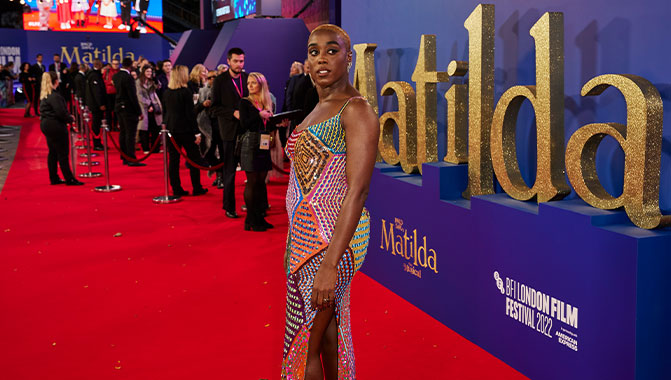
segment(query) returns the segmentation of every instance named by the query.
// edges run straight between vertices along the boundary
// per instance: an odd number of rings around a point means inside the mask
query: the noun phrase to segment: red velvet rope
[[[198,169],[202,170],[215,171],[221,168],[226,164],[223,162],[217,165],[209,167],[205,167],[198,164],[192,161],[181,149],[177,144],[173,137],[169,132],[168,135],[170,139],[170,140],[175,148],[179,153],[189,164]]]
[[[112,144],[115,148],[126,161],[135,162],[141,162],[145,160],[150,156],[151,156],[156,148],[157,148],[160,141],[160,136],[159,136],[151,147],[149,153],[142,157],[138,159],[139,158],[134,158],[127,155],[122,151],[121,150],[118,144],[115,140],[114,138],[109,138],[108,134],[108,139],[112,141]]]

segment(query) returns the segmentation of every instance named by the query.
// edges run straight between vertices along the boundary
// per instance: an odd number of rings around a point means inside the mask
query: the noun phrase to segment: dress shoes
[[[189,192],[183,189],[174,189],[173,191],[173,195],[176,196],[180,197],[183,196],[188,196],[189,194]]]
[[[209,189],[203,188],[202,187],[198,189],[194,189],[192,192],[192,195],[195,196],[203,195],[207,193]]]
[[[58,185],[65,184],[66,182],[65,180],[58,178],[60,179],[54,180],[56,181],[51,181],[51,185]]]
[[[104,151],[104,147],[101,145],[97,145],[93,147],[93,150],[96,151]]]
[[[243,212],[247,212],[247,207],[244,203],[241,207],[241,209]]]
[[[84,185],[84,183],[74,178],[73,178],[66,180],[65,183],[68,186],[79,186]]]
[[[231,218],[237,218],[239,217],[237,213],[233,212],[226,211],[225,213],[226,217]]]
[[[142,167],[147,165],[147,164],[140,162],[132,162],[128,161],[126,164],[127,166],[134,167]]]
[[[245,231],[249,231],[262,232],[267,230],[268,229],[264,226],[258,226],[245,223],[244,228]]]
[[[262,223],[262,224],[266,229],[270,229],[274,228],[274,225],[273,225],[268,222],[264,220]]]

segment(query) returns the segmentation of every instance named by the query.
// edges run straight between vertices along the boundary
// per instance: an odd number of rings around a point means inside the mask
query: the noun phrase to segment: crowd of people
[[[51,184],[77,185],[81,183],[73,177],[68,166],[68,140],[54,131],[57,123],[64,132],[70,120],[62,117],[60,105],[54,98],[60,96],[66,109],[72,109],[72,101],[86,106],[91,118],[92,150],[104,150],[99,136],[104,118],[112,130],[119,130],[120,158],[124,166],[137,167],[146,166],[135,154],[138,149],[145,155],[158,152],[160,131],[165,125],[177,147],[168,142],[168,166],[170,186],[175,197],[204,195],[209,190],[201,184],[200,169],[209,167],[208,176],[213,178],[212,186],[223,190],[222,207],[227,217],[238,218],[234,187],[237,170],[246,173],[243,210],[246,214],[244,229],[252,231],[264,231],[273,226],[264,219],[269,208],[266,185],[271,178],[285,175],[284,164],[287,159],[284,152],[288,135],[317,104],[318,96],[309,74],[309,63],[293,62],[285,86],[284,102],[278,107],[275,96],[270,92],[268,82],[262,73],[245,73],[245,52],[239,48],[232,48],[227,53],[226,62],[211,70],[198,63],[190,69],[181,65],[173,66],[170,60],[154,63],[145,58],[102,61],[96,58],[91,64],[74,62],[68,67],[57,53],[53,55],[53,62],[47,67],[43,62],[43,54],[37,54],[35,64],[23,63],[18,78],[26,98],[24,117],[40,116],[42,129],[47,137],[49,149],[49,175]],[[192,188],[190,193],[182,187],[179,174],[181,149],[185,152]],[[280,109],[284,111],[301,110],[292,120],[272,118]],[[64,180],[58,177],[57,164],[61,165]],[[43,115],[44,108],[50,111]]]

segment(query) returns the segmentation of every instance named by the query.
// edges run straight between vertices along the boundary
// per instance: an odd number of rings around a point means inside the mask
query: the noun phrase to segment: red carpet
[[[86,180],[82,187],[49,186],[46,165],[46,144],[36,119],[22,119],[22,110],[0,110],[0,125],[23,125],[18,151],[0,199],[0,379],[279,379],[284,329],[285,276],[281,265],[287,225],[284,209],[285,182],[270,182],[269,193],[272,208],[268,220],[277,227],[266,233],[243,232],[242,219],[228,220],[221,209],[221,191],[210,187],[210,193],[169,205],[153,205],[151,198],[162,194],[163,182],[161,155],[150,157],[147,167],[133,168],[121,166],[117,154],[111,154],[112,183],[122,185],[123,191],[108,194],[93,192],[92,187],[105,184],[102,178]],[[522,375],[458,335],[363,274],[357,274],[352,286],[352,321],[359,379],[527,379]],[[238,175],[237,193],[240,204],[244,175]],[[192,190],[184,169],[182,182],[187,190]],[[203,184],[212,182],[203,175]]]

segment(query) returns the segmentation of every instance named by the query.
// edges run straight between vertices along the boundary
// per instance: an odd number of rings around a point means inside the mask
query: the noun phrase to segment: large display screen
[[[37,30],[103,32],[128,32],[130,28],[139,26],[133,19],[139,15],[145,19],[147,23],[162,32],[163,28],[162,13],[163,15],[162,0],[24,0],[30,8],[30,13],[23,13],[24,30]],[[154,33],[150,28],[140,28],[141,32]]]
[[[214,0],[212,1],[214,23],[219,23],[233,19],[242,18],[257,12],[257,0]]]

